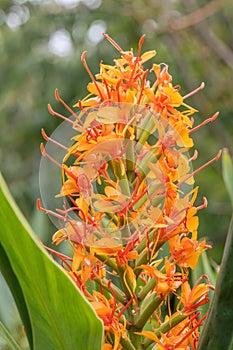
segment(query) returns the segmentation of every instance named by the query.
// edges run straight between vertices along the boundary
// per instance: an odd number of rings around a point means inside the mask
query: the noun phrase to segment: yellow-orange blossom
[[[153,58],[156,54],[155,50],[140,54],[145,35],[140,39],[136,56],[132,50],[124,52],[114,40],[105,34],[105,38],[118,50],[120,56],[112,66],[100,62],[100,72],[94,77],[87,65],[84,52],[81,59],[92,80],[87,86],[89,94],[74,106],[80,109],[79,115],[69,108],[56,91],[56,97],[75,118],[68,120],[77,133],[61,165],[63,182],[59,196],[68,199],[71,207],[57,210],[60,220],[64,220],[64,225],[53,237],[53,242],[57,244],[64,240],[69,240],[74,252],[72,259],[58,255],[66,266],[69,274],[92,305],[99,317],[103,320],[105,332],[102,350],[137,349],[151,348],[154,343],[154,349],[165,350],[177,349],[184,350],[197,349],[199,329],[205,317],[200,316],[198,307],[209,301],[208,291],[211,286],[206,275],[202,276],[192,288],[189,281],[190,269],[195,269],[199,257],[203,250],[209,248],[205,241],[199,242],[197,238],[198,222],[197,211],[207,205],[206,198],[198,208],[194,204],[198,189],[194,184],[194,175],[199,169],[193,172],[191,165],[196,156],[190,157],[187,151],[194,146],[191,133],[199,128],[193,126],[194,120],[189,117],[197,111],[185,103],[185,99],[203,88],[203,84],[185,97],[180,96],[180,86],[173,86],[172,79],[165,64],[153,64],[150,70],[144,68],[144,63]],[[51,114],[66,118],[60,115],[49,106]],[[42,131],[46,141],[54,141]],[[153,84],[148,78],[149,73],[154,75]],[[50,157],[42,146],[42,155]],[[77,218],[68,216],[71,211],[76,214]],[[208,163],[219,159],[220,153]],[[217,113],[207,121],[215,120]],[[39,208],[51,214],[48,209],[43,208]],[[206,282],[200,283],[203,278]]]

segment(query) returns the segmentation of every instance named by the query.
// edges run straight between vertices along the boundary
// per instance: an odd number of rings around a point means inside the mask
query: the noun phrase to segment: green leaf
[[[27,334],[28,341],[31,347],[32,347],[32,333],[31,324],[25,299],[20,285],[18,279],[13,270],[11,266],[10,262],[6,253],[2,246],[0,240],[0,269],[2,273],[3,277],[4,277],[11,291],[23,323]],[[1,234],[0,237],[1,239]]]
[[[228,350],[232,350],[233,346],[233,311],[233,276],[232,272],[233,260],[233,215],[232,217],[224,251],[223,257],[214,295],[207,318],[202,331],[199,343],[198,350],[217,350],[221,349]]]
[[[7,329],[0,320],[0,333],[3,334],[8,341],[8,343],[10,346],[12,350],[22,350],[16,342],[10,333]]]
[[[102,323],[89,304],[84,298],[78,289],[62,268],[51,259],[35,238],[33,233],[29,225],[19,210],[10,194],[4,181],[0,174],[0,243],[2,247],[2,251],[6,259],[5,263],[1,261],[0,269],[5,271],[4,276],[14,290],[19,290],[18,298],[22,299],[23,311],[19,310],[21,315],[28,312],[32,333],[31,349],[36,350],[72,350],[76,349],[83,350],[97,350],[101,349],[103,329]],[[26,325],[26,332],[30,328]],[[13,293],[14,298],[18,293]],[[7,268],[9,271],[9,279],[8,277]],[[15,275],[15,283],[13,278]]]
[[[232,209],[233,207],[233,163],[231,158],[227,149],[225,149],[223,150],[222,161],[222,166],[223,178],[232,203]]]

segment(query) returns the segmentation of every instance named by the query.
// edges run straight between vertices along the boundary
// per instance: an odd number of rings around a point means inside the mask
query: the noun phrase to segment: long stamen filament
[[[206,163],[204,164],[199,168],[194,171],[183,179],[182,181],[178,182],[177,186],[179,186],[187,181],[187,180],[195,175],[205,168],[212,163],[219,160],[220,157],[222,153],[222,150],[220,150],[217,155]]]
[[[200,86],[184,96],[183,95],[183,100],[188,98],[195,94],[201,90],[204,89],[205,85],[205,84],[203,81]]]
[[[72,119],[71,121],[69,118],[68,118],[53,110],[53,109],[49,103],[48,106],[48,110],[51,115],[56,116],[64,120],[73,125]]]
[[[208,123],[211,122],[215,121],[218,117],[219,116],[219,112],[216,112],[212,117],[208,118],[200,124],[190,130],[189,133],[190,134],[196,131]]]

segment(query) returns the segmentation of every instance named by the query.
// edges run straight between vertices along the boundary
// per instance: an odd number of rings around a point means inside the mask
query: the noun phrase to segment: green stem
[[[121,338],[120,342],[124,350],[137,350],[134,346],[130,341],[126,341],[125,339]]]
[[[138,299],[139,301],[143,301],[147,294],[155,287],[156,283],[156,279],[154,278],[152,278],[141,290],[138,294]]]
[[[134,271],[137,278],[140,275],[141,269],[137,267],[141,266],[140,265],[148,263],[150,257],[149,253],[147,249],[144,249],[144,250],[140,255],[136,262],[135,269],[135,271]],[[164,243],[164,242],[161,241],[156,244],[156,248],[153,250],[155,254],[158,250],[159,250]]]
[[[127,302],[127,298],[123,291],[116,286],[115,284],[111,283],[111,288],[114,292],[118,301],[125,305]],[[101,279],[99,278],[95,278],[94,281],[98,283],[100,285],[107,291],[110,293],[112,292],[108,286],[108,280],[105,278]]]
[[[159,149],[155,148],[147,152],[147,153],[144,157],[140,163],[139,171],[140,175],[141,182],[145,177],[149,173],[150,169],[148,165],[148,163],[156,163],[160,156],[161,155],[157,153]],[[137,177],[133,182],[133,186],[135,186],[137,181]]]
[[[132,327],[128,329],[129,336],[132,344],[134,345],[135,349],[139,350],[143,350],[142,340],[142,336],[134,333],[138,331],[137,330],[135,327]]]
[[[120,278],[122,287],[124,292],[126,296],[128,301],[132,298],[133,292],[132,284],[127,275],[127,273],[125,277],[124,278],[125,270],[125,269],[123,265],[119,266],[118,267],[118,274]],[[131,289],[131,294],[130,292]],[[125,284],[127,283],[127,285]],[[126,280],[126,283],[125,282]]]
[[[137,151],[140,151],[142,147],[145,143],[150,135],[152,130],[154,129],[155,125],[154,121],[152,117],[152,113],[150,112],[149,111],[147,115],[144,119],[141,126],[137,129],[138,131],[138,138],[137,147]]]
[[[145,305],[139,315],[136,319],[135,326],[138,331],[141,331],[149,319],[150,317],[158,307],[163,301],[160,297],[155,294],[153,294],[147,298],[149,299],[145,301]]]
[[[111,268],[113,270],[117,273],[118,273],[118,268],[115,262],[107,256],[105,255],[95,254],[95,257],[99,259],[100,261],[104,262],[104,264]]]
[[[147,244],[147,237],[145,237],[140,243],[137,247],[136,249],[139,254],[146,248]],[[151,242],[155,233],[156,233],[157,229],[152,229],[148,236],[149,243],[150,242]]]

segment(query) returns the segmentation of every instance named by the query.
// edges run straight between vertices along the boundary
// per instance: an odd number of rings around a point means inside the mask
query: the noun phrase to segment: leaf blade
[[[227,149],[225,149],[223,150],[222,161],[222,169],[223,177],[225,184],[227,190],[229,194],[232,206],[233,209],[233,163],[229,153]]]
[[[8,341],[8,343],[10,346],[12,350],[22,350],[16,342],[13,337],[8,330],[0,320],[0,331],[5,337]]]
[[[18,279],[24,295],[27,306],[32,327],[33,339],[33,350],[72,350],[78,347],[81,350],[101,349],[103,327],[102,329],[102,324],[89,304],[84,298],[72,281],[60,267],[49,257],[45,251],[34,238],[32,230],[20,212],[9,192],[3,179],[0,175],[0,219],[1,223],[0,230],[0,241],[8,257],[13,270]]]
[[[221,349],[228,350],[232,350],[233,342],[233,332],[232,328],[233,320],[233,315],[232,311],[233,307],[233,296],[232,292],[233,288],[233,278],[231,268],[233,265],[233,214],[230,224],[220,270],[217,281],[214,295],[207,318],[202,331],[198,347],[198,350],[216,350]]]

